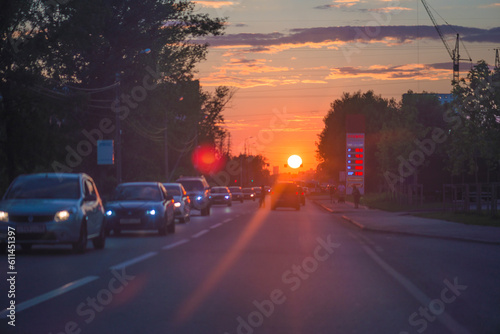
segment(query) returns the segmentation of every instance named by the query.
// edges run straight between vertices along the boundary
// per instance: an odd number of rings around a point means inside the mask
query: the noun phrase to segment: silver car
[[[105,245],[104,211],[102,202],[94,182],[91,177],[85,174],[57,173],[49,173],[47,174],[35,174],[19,176],[12,182],[0,203],[0,243],[4,251],[8,248],[10,252],[18,244],[24,249],[30,249],[33,244],[71,244],[75,252],[83,253],[87,245],[87,241],[91,239],[96,249],[102,249]]]
[[[183,186],[179,183],[162,183],[167,191],[167,194],[172,195],[174,199],[174,210],[175,216],[179,221],[180,223],[184,223],[189,222],[190,218],[190,209],[191,203],[190,198],[187,193]]]

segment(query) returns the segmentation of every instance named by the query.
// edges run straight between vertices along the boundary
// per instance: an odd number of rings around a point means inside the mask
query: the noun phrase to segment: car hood
[[[0,201],[0,210],[6,211],[10,214],[52,214],[56,212],[74,207],[78,205],[79,200],[71,199],[14,199],[10,200],[6,200]]]
[[[161,202],[153,201],[121,201],[119,202],[110,202],[105,205],[106,210],[107,209],[138,209],[147,208],[155,206],[156,207],[161,205]]]

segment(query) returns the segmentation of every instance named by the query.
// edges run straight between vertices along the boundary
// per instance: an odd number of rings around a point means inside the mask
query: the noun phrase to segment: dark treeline
[[[193,172],[190,154],[197,145],[204,143],[222,147],[227,133],[221,126],[224,121],[222,110],[234,92],[224,86],[211,93],[203,91],[192,77],[196,64],[205,58],[209,46],[188,41],[210,35],[220,35],[223,31],[225,19],[213,18],[195,11],[193,3],[189,1],[129,0],[49,1],[24,0],[20,1],[0,1],[0,157],[0,189],[4,190],[13,178],[20,174],[36,172],[88,172],[107,190],[117,183],[115,166],[97,166],[97,139],[116,139],[117,121],[121,129],[123,180],[162,180]]]

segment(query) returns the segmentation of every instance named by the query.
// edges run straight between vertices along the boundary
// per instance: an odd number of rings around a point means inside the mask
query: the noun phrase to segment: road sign
[[[112,140],[98,140],[97,143],[97,164],[100,165],[113,165],[114,163],[114,141]]]
[[[364,166],[365,154],[365,133],[346,133],[346,190],[347,194],[351,194],[354,185],[358,188],[361,194],[364,194],[364,178],[365,170]]]

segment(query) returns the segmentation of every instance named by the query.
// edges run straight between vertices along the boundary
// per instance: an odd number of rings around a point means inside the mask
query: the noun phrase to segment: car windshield
[[[202,182],[195,180],[183,180],[179,182],[182,184],[186,191],[200,191],[204,189]]]
[[[238,187],[231,187],[228,189],[232,192],[241,192],[241,189]]]
[[[80,187],[78,178],[63,178],[41,177],[39,178],[26,178],[18,179],[12,186],[6,195],[5,199],[76,199],[80,198]]]
[[[180,188],[176,186],[169,186],[165,185],[165,187],[167,191],[168,194],[174,196],[179,196],[181,195]]]
[[[246,193],[253,193],[253,190],[251,189],[243,189],[243,192]]]
[[[113,197],[114,201],[161,201],[162,197],[160,191],[157,186],[153,185],[128,185],[124,186],[118,186]]]
[[[214,193],[226,193],[229,191],[225,188],[213,187],[215,188],[212,188],[211,192]]]

